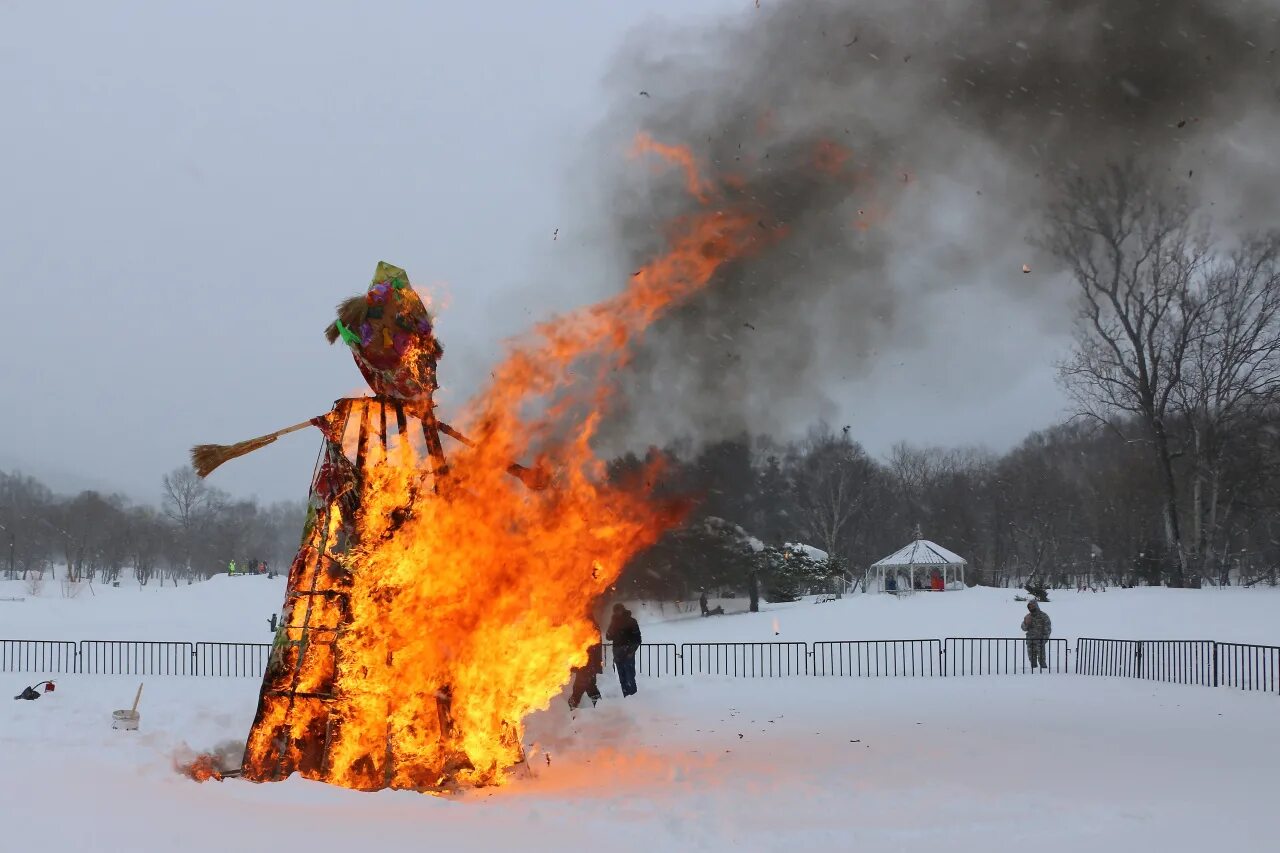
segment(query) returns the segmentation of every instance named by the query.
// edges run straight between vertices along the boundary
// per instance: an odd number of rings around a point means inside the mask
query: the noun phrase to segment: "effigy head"
[[[357,366],[376,395],[409,401],[429,401],[436,387],[436,363],[444,351],[433,333],[431,318],[421,299],[411,286],[405,270],[380,261],[366,294],[347,299],[338,306],[338,317],[325,331],[330,344],[341,338],[350,347]]]

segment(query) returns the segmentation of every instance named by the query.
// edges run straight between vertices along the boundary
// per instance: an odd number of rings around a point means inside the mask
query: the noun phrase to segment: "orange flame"
[[[178,771],[196,782],[203,782],[211,780],[222,781],[224,777],[216,757],[208,754],[200,754],[186,764],[177,766]]]
[[[529,338],[512,342],[487,386],[463,408],[463,430],[476,441],[448,458],[448,471],[433,470],[434,460],[406,441],[371,446],[362,464],[354,544],[325,554],[329,571],[349,585],[349,614],[319,595],[308,598],[307,609],[333,608],[326,624],[339,625],[333,654],[321,653],[293,679],[297,700],[263,701],[246,752],[246,777],[272,779],[281,744],[324,740],[324,760],[291,758],[303,775],[354,788],[397,787],[436,791],[462,785],[500,784],[523,758],[522,723],[528,713],[546,707],[599,636],[588,607],[614,583],[628,559],[680,520],[679,509],[653,501],[639,483],[612,484],[590,444],[610,399],[609,373],[625,362],[632,344],[652,323],[707,285],[719,268],[782,233],[761,230],[752,211],[706,210],[682,222],[667,252],[632,275],[625,290],[611,299],[541,324]],[[552,474],[551,488],[530,492],[505,475],[510,461],[533,456]],[[684,168],[689,189],[702,197],[709,193],[687,150],[642,137],[637,147],[661,153]],[[341,506],[333,504],[324,542],[341,541]],[[317,699],[326,672],[336,675],[332,697]],[[373,417],[374,406],[355,406],[351,420]],[[308,641],[289,634],[292,646]]]
[[[643,132],[638,134],[633,144],[632,155],[651,153],[678,165],[685,171],[686,187],[689,193],[700,202],[707,203],[710,189],[701,178],[692,152],[685,146],[670,145],[658,142],[648,134]]]

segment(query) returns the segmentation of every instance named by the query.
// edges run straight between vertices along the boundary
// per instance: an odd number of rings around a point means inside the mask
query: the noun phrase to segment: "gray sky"
[[[603,82],[622,42],[658,19],[695,22],[711,14],[754,14],[754,0],[700,0],[695,15],[679,0],[638,3],[7,3],[0,7],[0,280],[8,312],[0,358],[0,469],[20,468],[62,489],[97,486],[154,499],[163,473],[184,462],[190,444],[245,439],[325,411],[334,399],[365,388],[347,353],[321,337],[336,302],[365,288],[378,259],[401,265],[437,301],[445,406],[463,399],[500,353],[499,341],[553,311],[617,289],[587,236],[590,212],[580,203],[594,132],[612,109]],[[835,410],[795,413],[798,428],[819,416],[849,424],[871,451],[882,452],[899,439],[938,444],[986,443],[997,450],[1061,416],[1063,404],[1050,364],[1063,339],[1042,311],[980,286],[957,287],[953,295],[932,299],[900,328],[911,340],[832,390]],[[304,497],[319,439],[303,432],[215,473],[215,486],[268,500]]]

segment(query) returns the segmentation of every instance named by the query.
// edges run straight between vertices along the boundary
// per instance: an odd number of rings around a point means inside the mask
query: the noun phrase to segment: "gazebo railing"
[[[864,585],[868,592],[872,591],[872,579],[876,581],[876,592],[895,594],[909,594],[916,591],[945,591],[964,588],[964,573],[967,563],[956,564],[952,563],[940,564],[927,564],[874,566],[865,574]],[[936,572],[940,572],[943,580],[942,589],[932,587],[932,575]],[[886,588],[886,577],[905,580],[905,584],[895,582],[895,587],[891,589]],[[918,571],[925,580],[925,584],[915,586]]]

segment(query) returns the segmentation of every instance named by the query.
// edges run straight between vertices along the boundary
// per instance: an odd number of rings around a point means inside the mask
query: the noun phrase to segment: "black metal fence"
[[[237,676],[261,678],[270,657],[270,644],[167,641],[88,640],[78,641],[0,640],[0,672],[48,674],[217,676]]]
[[[1227,643],[1217,643],[1216,647],[1217,653],[1217,671],[1221,685],[1246,690],[1257,690],[1280,693],[1280,647]]]
[[[635,658],[637,674],[653,677],[680,675],[679,656],[675,643],[659,643],[657,644],[642,644],[637,651]],[[614,665],[612,644],[604,644],[603,663],[606,670],[611,669]]]
[[[702,674],[747,677],[777,677],[809,674],[809,653],[807,644],[802,642],[706,642],[702,643],[685,643],[680,646],[681,674]]]
[[[1090,638],[1080,638],[1078,642],[1075,669],[1076,674],[1134,678],[1202,686],[1218,686],[1220,682],[1218,672],[1219,644],[1213,641],[1195,640],[1125,640]]]
[[[702,675],[754,678],[809,676],[826,677],[919,677],[1022,674],[1034,671],[1145,679],[1185,685],[1221,686],[1280,694],[1280,647],[1197,640],[1136,640],[1080,638],[1073,652],[1065,639],[1045,640],[1043,669],[1033,670],[1030,652],[1040,652],[1024,638],[954,638],[928,639],[799,642],[644,643],[636,654],[637,674],[652,677]],[[33,640],[0,640],[0,672],[41,674],[164,675],[262,678],[273,648],[265,643],[94,640],[70,641]],[[613,650],[604,644],[605,668],[613,667]]]
[[[945,638],[943,648],[947,676],[976,675],[1004,675],[1030,673],[1038,667],[1042,672],[1064,673],[1069,672],[1067,662],[1069,650],[1066,639],[1029,640],[1025,638]],[[1043,660],[1032,660],[1032,653],[1039,655],[1043,647]]]
[[[195,675],[194,658],[194,646],[191,642],[171,641],[142,641],[87,640],[79,642],[77,673],[99,675]]]
[[[842,676],[865,677],[890,676],[934,676],[943,674],[941,641],[933,639],[905,640],[833,641],[814,642],[811,654],[813,674],[819,676]]]
[[[78,671],[78,660],[76,643],[67,641],[20,640],[0,640],[0,672],[26,672],[48,674],[70,673]]]
[[[218,642],[196,642],[194,646],[195,665],[197,674],[205,676],[221,676],[262,678],[269,660],[272,648],[271,644],[234,643]]]

